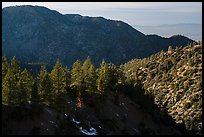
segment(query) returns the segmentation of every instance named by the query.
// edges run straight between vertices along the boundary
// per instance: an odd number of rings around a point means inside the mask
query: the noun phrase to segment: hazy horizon
[[[44,6],[52,10],[56,10],[62,14],[79,14],[83,16],[87,16],[96,17],[100,16],[108,19],[124,21],[132,26],[134,25],[149,26],[157,26],[167,24],[186,24],[184,23],[191,24],[202,24],[202,2],[2,2],[2,8],[10,6],[23,5]]]
[[[202,24],[162,24],[164,25],[153,26],[137,25],[133,25],[133,27],[139,31],[140,31],[146,35],[150,35],[155,34],[164,37],[170,37],[174,35],[183,35],[197,41],[202,41]]]

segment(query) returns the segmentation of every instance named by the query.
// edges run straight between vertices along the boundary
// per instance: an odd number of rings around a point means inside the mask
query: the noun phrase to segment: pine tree
[[[11,68],[14,74],[19,75],[21,71],[21,69],[19,65],[20,64],[18,60],[17,60],[15,56],[14,56],[11,61]]]
[[[17,99],[18,101],[17,103],[20,105],[24,105],[30,102],[31,98],[31,95],[34,83],[34,79],[33,78],[25,68],[21,73],[20,76],[20,78],[16,86],[18,95]]]
[[[97,90],[99,91],[99,94],[101,94],[106,90],[107,90],[109,85],[110,79],[110,75],[107,63],[106,63],[104,59],[101,64],[100,69],[99,67],[97,71],[98,73],[98,77],[96,81]]]
[[[92,65],[90,57],[88,56],[86,60],[84,62],[81,68],[82,69],[83,77],[84,78],[88,75],[89,71],[89,69],[91,66]]]
[[[9,64],[7,60],[6,56],[2,56],[2,82],[3,80],[3,79],[5,76],[8,70],[9,66]]]
[[[119,81],[122,82],[121,79],[122,81],[121,73],[123,72],[119,70],[116,65],[112,64],[111,63],[108,67],[110,76],[110,80],[109,84],[113,90],[114,88],[115,90],[116,84],[118,84]]]
[[[40,104],[42,104],[46,106],[50,106],[53,101],[52,88],[52,81],[48,72],[47,71],[45,66],[41,66],[41,68],[40,73],[38,77],[39,77],[38,84],[38,92],[40,99]]]
[[[14,74],[12,70],[9,68],[2,82],[2,103],[6,105],[13,105],[14,103],[13,104],[14,98],[14,93],[16,90],[16,83],[18,82],[14,81],[15,77],[14,79]]]
[[[52,95],[55,97],[53,102],[54,102],[55,107],[59,110],[63,110],[66,103],[67,94],[66,89],[66,74],[65,70],[61,64],[58,58],[57,61],[54,67],[51,72],[50,76],[52,80],[52,85],[53,89],[52,91]]]
[[[66,82],[65,81],[66,85],[65,86],[67,91],[71,90],[70,89],[71,77],[70,70],[66,67],[64,68],[65,74],[64,72],[65,76],[66,79],[65,80]]]
[[[71,74],[71,85],[72,87],[76,87],[78,91],[82,89],[81,88],[83,80],[81,67],[81,63],[78,59],[73,65],[72,67]]]
[[[86,91],[90,96],[91,93],[95,93],[96,91],[96,76],[95,69],[93,65],[91,65],[88,71],[89,72],[86,78],[85,79],[86,87]]]
[[[85,86],[81,87],[84,88],[86,92],[90,95],[93,91],[94,93],[96,89],[95,87],[96,83],[96,77],[94,65],[93,65],[89,56],[88,56],[86,60],[85,60],[83,65],[82,66],[82,70],[83,82],[85,82],[81,84]]]
[[[4,100],[2,100],[4,104],[12,105],[16,105],[19,104],[18,95],[18,93],[17,84],[20,78],[21,69],[19,65],[19,63],[16,58],[15,56],[14,56],[11,61],[11,67],[7,70],[7,74],[5,76],[3,80],[2,90],[3,94],[2,99]]]

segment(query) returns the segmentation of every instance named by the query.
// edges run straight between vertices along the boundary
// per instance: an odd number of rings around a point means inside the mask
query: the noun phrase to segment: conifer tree
[[[71,74],[71,86],[74,86],[78,89],[76,90],[81,90],[82,82],[83,80],[81,67],[81,63],[78,59],[73,65],[72,67]]]
[[[82,69],[83,77],[84,78],[88,75],[89,71],[88,73],[90,67],[91,67],[92,64],[91,61],[90,57],[88,56],[86,60],[84,62],[81,68]]]
[[[20,78],[16,86],[18,95],[17,98],[18,102],[16,102],[20,105],[24,105],[30,102],[31,98],[31,95],[34,83],[34,79],[33,78],[25,68],[21,73],[20,76]]]
[[[100,66],[100,69],[99,67],[97,71],[98,73],[98,77],[96,81],[97,90],[99,91],[99,94],[101,94],[108,88],[110,80],[110,75],[107,63],[106,64],[105,60],[103,60]]]
[[[88,71],[89,73],[85,79],[86,87],[86,92],[90,95],[92,93],[96,92],[96,76],[95,69],[93,65],[91,65]]]
[[[15,105],[19,103],[18,97],[18,93],[17,84],[20,78],[21,68],[20,69],[19,63],[16,58],[15,56],[14,56],[11,61],[11,65],[10,65],[11,67],[7,70],[7,74],[5,76],[3,80],[2,87],[2,100],[4,104],[13,105]]]
[[[2,82],[3,80],[3,79],[5,76],[8,70],[9,66],[9,64],[7,60],[6,56],[2,56]]]
[[[65,74],[64,72],[65,76],[66,80],[65,78],[66,83],[65,81],[66,84],[65,86],[67,91],[68,90],[69,90],[71,79],[70,70],[66,67],[64,68]]]
[[[16,76],[20,76],[19,75],[21,71],[21,69],[19,65],[20,64],[18,60],[17,60],[15,56],[14,56],[11,61],[11,68],[13,72]]]
[[[46,106],[50,106],[53,101],[52,98],[53,100],[52,89],[52,83],[49,73],[47,71],[45,66],[41,66],[41,68],[40,73],[38,77],[39,77],[38,86],[37,85],[38,89],[38,93],[40,98],[40,104],[42,104]]]
[[[15,81],[14,75],[13,71],[9,68],[2,82],[2,103],[6,105],[13,105],[14,99],[15,95],[14,97],[14,93],[16,90],[16,85],[17,81]]]
[[[66,96],[67,98],[66,89],[66,74],[65,70],[61,64],[58,58],[56,62],[56,63],[52,70],[50,75],[52,82],[52,88],[53,86],[52,95],[54,96],[54,100],[53,102],[55,106],[53,107],[55,107],[59,110],[63,110],[64,108],[65,103],[66,105]]]
[[[95,89],[96,85],[96,77],[94,65],[93,65],[89,56],[88,56],[86,60],[84,62],[82,66],[82,70],[83,82],[85,82],[81,84],[85,85],[83,87],[88,94],[89,94],[90,96],[91,92],[95,92],[96,88]]]
[[[111,63],[108,67],[110,76],[110,81],[109,86],[110,84],[112,88],[115,88],[115,86],[119,79],[119,73],[116,65],[112,64]]]
[[[15,56],[14,56],[11,61],[11,63],[10,67],[6,60],[6,58],[2,59],[4,60],[4,69],[2,70],[5,70],[5,65],[8,66],[6,75],[5,76],[2,82],[2,103],[8,105],[23,105],[29,102],[31,98],[31,94],[33,87],[33,79],[26,69],[23,71],[21,71],[21,69],[17,60]]]

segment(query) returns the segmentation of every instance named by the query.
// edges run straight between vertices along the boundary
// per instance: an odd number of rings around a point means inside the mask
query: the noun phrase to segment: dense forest
[[[160,107],[161,110],[167,111],[170,116],[179,124],[184,124],[186,129],[190,132],[194,132],[198,134],[202,134],[202,43],[198,44],[190,44],[184,48],[178,47],[174,49],[170,46],[167,52],[162,51],[158,53],[147,58],[141,59],[135,59],[123,65],[122,67],[128,81],[131,81],[132,84],[137,85],[137,83],[142,83],[145,90],[146,94],[153,96],[155,104]]]
[[[98,117],[104,117],[99,115],[105,115],[102,108],[107,105],[108,100],[113,97],[112,103],[117,106],[121,106],[121,95],[123,95],[139,105],[142,111],[151,115],[153,121],[167,125],[172,127],[180,132],[172,132],[175,134],[202,134],[202,43],[198,44],[191,44],[187,47],[174,49],[170,46],[167,52],[162,51],[148,58],[140,59],[135,59],[123,65],[119,66],[107,62],[103,60],[98,68],[93,65],[89,56],[83,63],[79,60],[74,62],[71,69],[62,65],[58,58],[51,71],[46,70],[46,65],[42,65],[39,73],[36,74],[29,70],[20,68],[20,63],[15,57],[9,62],[6,56],[2,56],[2,100],[3,112],[8,111],[9,115],[3,116],[8,121],[3,121],[3,134],[12,134],[12,129],[10,129],[7,123],[10,119],[21,120],[28,115],[34,117],[42,112],[43,108],[48,108],[54,110],[58,113],[65,115],[58,124],[59,128],[55,128],[55,134],[78,134],[75,126],[73,126],[73,121],[67,120],[67,112],[71,112],[75,110],[81,110],[86,107],[93,108],[96,112]],[[156,131],[147,127],[143,122],[138,125],[139,134],[159,134],[163,131]],[[109,128],[116,129],[115,124],[118,122],[109,121],[104,118],[102,123]],[[35,126],[29,134],[40,134],[40,129]],[[74,102],[75,107],[68,111],[70,102]],[[121,134],[131,134],[128,129],[123,129]],[[122,122],[125,123],[127,117],[125,114],[122,118]],[[107,134],[102,130],[98,130],[99,134]]]
[[[113,64],[108,64],[103,60],[100,67],[96,69],[88,56],[83,64],[78,60],[74,63],[71,70],[61,65],[60,60],[57,60],[55,65],[50,73],[46,70],[46,66],[42,66],[39,74],[35,78],[27,69],[21,70],[19,63],[14,56],[9,64],[5,56],[2,57],[2,79],[3,87],[2,85],[3,94],[2,103],[6,105],[24,105],[28,103],[38,103],[46,106],[50,106],[59,109],[63,108],[63,105],[67,98],[67,96],[72,97],[77,97],[78,100],[86,100],[86,97],[93,95],[98,95],[103,96],[107,88],[113,88],[114,91],[122,82],[123,78],[124,80],[121,69]]]
[[[122,81],[124,80],[121,69],[113,64],[108,64],[103,60],[100,67],[96,69],[92,63],[89,57],[85,60],[83,64],[78,60],[74,63],[71,70],[66,67],[62,66],[59,59],[57,61],[51,72],[48,72],[45,65],[41,66],[41,69],[38,75],[34,75],[26,69],[21,69],[19,61],[14,57],[9,63],[5,55],[2,58],[2,104],[14,107],[21,106],[25,106],[29,104],[33,107],[46,106],[54,109],[60,112],[65,112],[66,106],[66,102],[71,100],[75,100],[77,108],[81,108],[82,104],[86,104],[93,105],[99,101],[103,100],[104,96],[108,94],[106,89],[112,89],[113,91],[117,91],[117,88],[123,83]]]

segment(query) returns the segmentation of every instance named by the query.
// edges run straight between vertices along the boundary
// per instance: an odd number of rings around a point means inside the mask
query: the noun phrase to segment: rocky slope
[[[153,120],[151,115],[147,113],[142,110],[140,105],[137,104],[121,93],[119,96],[118,104],[114,104],[114,95],[110,94],[106,99],[106,101],[101,103],[94,107],[84,104],[79,108],[76,106],[76,102],[73,100],[69,100],[67,103],[67,107],[66,112],[62,113],[55,110],[51,108],[45,107],[38,109],[32,109],[29,105],[26,107],[13,107],[3,106],[2,117],[2,127],[3,135],[168,135],[181,134],[181,132],[172,127],[161,122],[156,122]]]
[[[38,62],[44,62],[53,65],[56,58],[60,58],[63,64],[69,67],[75,60],[80,59],[83,61],[89,55],[92,59],[94,64],[97,65],[104,59],[109,62],[116,64],[124,63],[133,58],[137,58],[146,57],[161,50],[167,50],[168,46],[172,45],[172,47],[179,46],[186,46],[192,40],[180,35],[169,37],[171,38],[165,38],[155,35],[145,35],[132,27],[126,23],[121,21],[109,20],[102,17],[90,17],[73,14],[67,14],[63,15],[56,11],[43,7],[26,5],[28,6],[21,6],[7,7],[2,9],[2,53],[7,55],[9,59],[15,55],[20,61],[25,63]]]
[[[186,47],[173,49],[169,48],[168,52],[162,51],[148,58],[140,59],[135,59],[121,66],[123,69],[128,81],[131,81],[135,84],[142,82],[146,93],[147,94],[154,96],[155,103],[159,106],[161,110],[166,110],[170,116],[174,119],[176,123],[184,124],[186,129],[191,133],[198,134],[202,134],[202,43],[198,44],[191,44]]]

